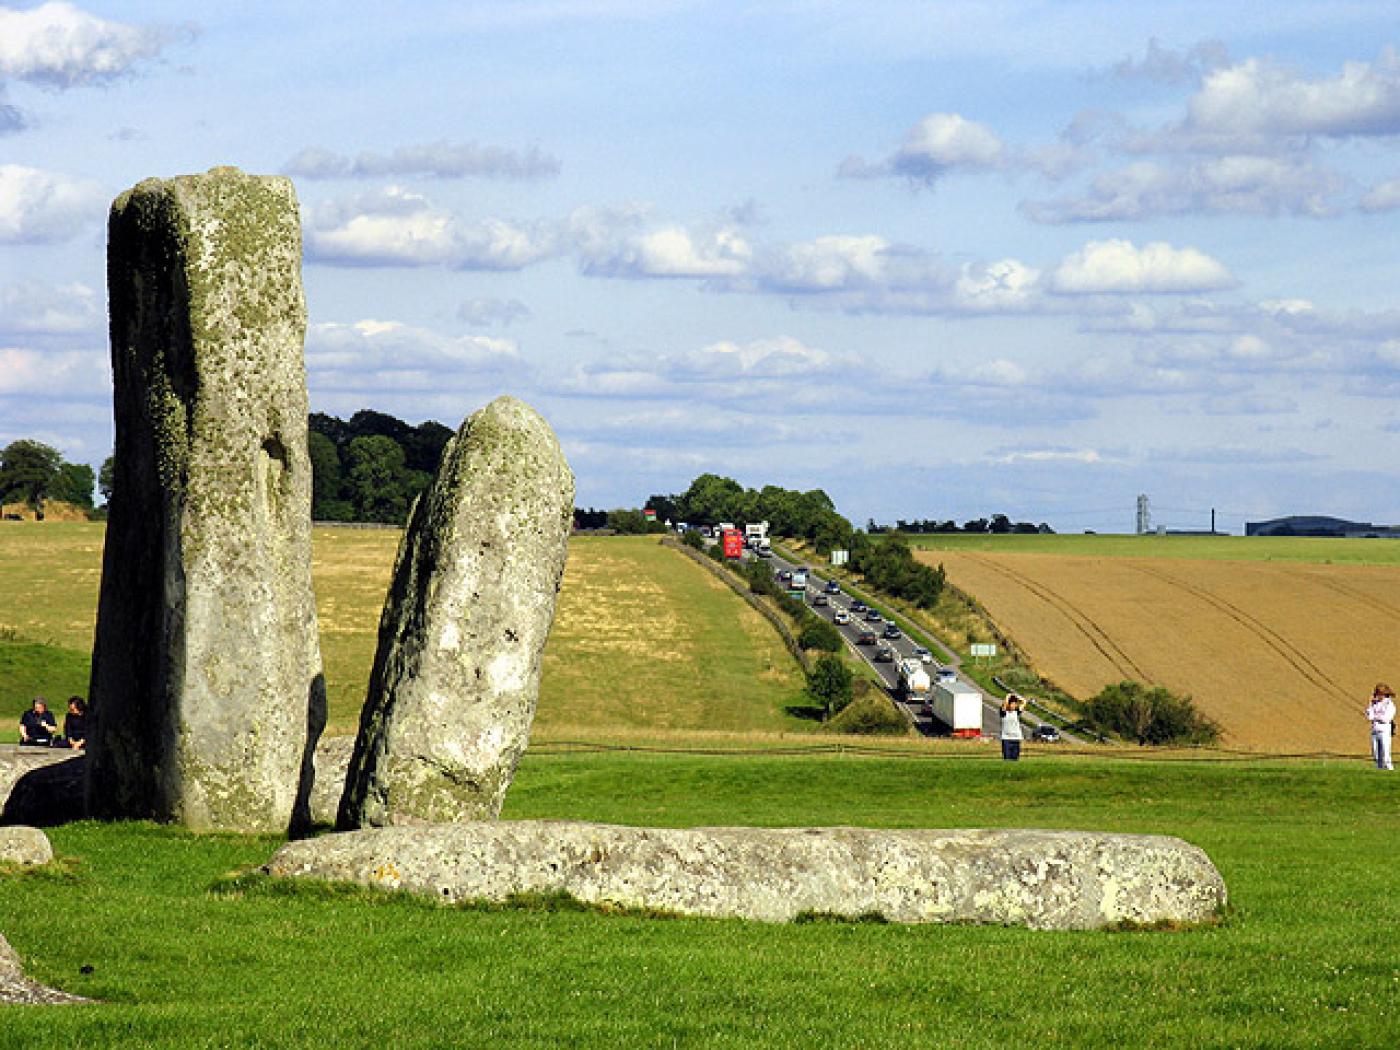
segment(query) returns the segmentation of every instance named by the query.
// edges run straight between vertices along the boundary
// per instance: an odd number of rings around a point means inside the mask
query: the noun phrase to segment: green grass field
[[[1366,565],[1400,565],[1400,541],[1389,539],[1345,539],[1314,537],[1282,537],[1089,535],[1075,534],[1051,535],[932,534],[905,536],[912,546],[924,549],[1040,553],[1103,557],[1125,557],[1247,560]]]
[[[963,759],[527,755],[507,804],[507,818],[564,817],[677,826],[723,823],[1074,827],[1179,834],[1209,851],[1231,887],[1231,916],[1219,927],[1180,933],[1053,933],[997,928],[833,924],[777,925],[539,910],[448,910],[406,899],[258,890],[236,898],[210,892],[219,878],[265,860],[277,844],[270,839],[191,835],[145,825],[77,825],[52,830],[56,849],[73,860],[70,878],[0,875],[0,925],[37,978],[105,1002],[83,1007],[0,1007],[0,1047],[80,1047],[780,1046],[1393,1047],[1400,1018],[1400,904],[1392,861],[1400,847],[1400,780],[1370,772],[1360,763],[1310,764],[1088,760],[1041,753],[1011,767],[973,749]]]

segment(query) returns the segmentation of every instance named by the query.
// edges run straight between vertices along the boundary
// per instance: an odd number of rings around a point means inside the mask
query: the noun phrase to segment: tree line
[[[92,467],[86,464],[76,464],[65,461],[60,451],[44,443],[28,439],[18,439],[0,450],[0,504],[25,504],[38,513],[46,500],[66,502],[87,510],[93,509],[96,479]]]
[[[966,521],[961,526],[953,520],[924,519],[913,521],[899,519],[892,525],[877,524],[872,518],[867,525],[867,532],[874,534],[893,532],[915,534],[980,533],[1003,534],[1053,534],[1054,530],[1047,523],[1013,522],[1005,514],[995,514],[988,518],[977,518]]]
[[[313,519],[319,521],[403,524],[414,499],[427,487],[437,469],[453,430],[431,419],[416,426],[380,412],[361,409],[347,421],[321,412],[310,414],[308,445],[312,469]]]

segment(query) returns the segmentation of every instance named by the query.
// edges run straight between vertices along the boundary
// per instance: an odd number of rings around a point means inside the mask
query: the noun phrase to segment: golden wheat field
[[[626,731],[718,730],[740,732],[807,732],[814,725],[788,712],[804,687],[800,670],[769,625],[709,572],[678,552],[661,547],[653,536],[572,539],[554,625],[545,655],[535,736],[552,740]],[[98,523],[7,522],[0,532],[0,632],[16,638],[47,643],[86,654],[91,650],[100,578],[104,527]],[[313,534],[313,571],[333,733],[353,732],[363,703],[377,639],[378,621],[401,532],[317,527]]]
[[[1286,753],[1365,753],[1369,747],[1368,725],[1361,715],[1374,683],[1400,679],[1400,569],[1394,566],[1116,557],[941,550],[918,552],[922,561],[945,564],[950,581],[982,603],[1001,629],[1023,649],[1036,670],[1082,699],[1111,682],[1133,678],[1192,695],[1199,707],[1221,724],[1225,746]]]

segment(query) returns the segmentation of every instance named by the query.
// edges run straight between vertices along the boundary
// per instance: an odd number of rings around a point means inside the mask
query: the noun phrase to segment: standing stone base
[[[876,913],[893,922],[1021,925],[1037,929],[1095,929],[1118,924],[1199,923],[1215,919],[1227,901],[1225,883],[1202,850],[1176,838],[1041,830],[878,830],[851,828],[762,829],[750,828],[649,829],[559,821],[499,822],[369,829],[291,843],[279,850],[263,870],[272,876],[348,881],[423,894],[445,902],[505,900],[515,894],[568,894],[586,903],[661,910],[689,915],[784,922],[809,912],[854,917]]]

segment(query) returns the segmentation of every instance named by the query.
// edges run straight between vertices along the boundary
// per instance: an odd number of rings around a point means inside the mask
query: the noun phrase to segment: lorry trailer
[[[977,688],[965,682],[955,679],[950,681],[940,680],[931,690],[931,714],[949,727],[954,737],[967,738],[980,738],[982,731],[983,696]]]

